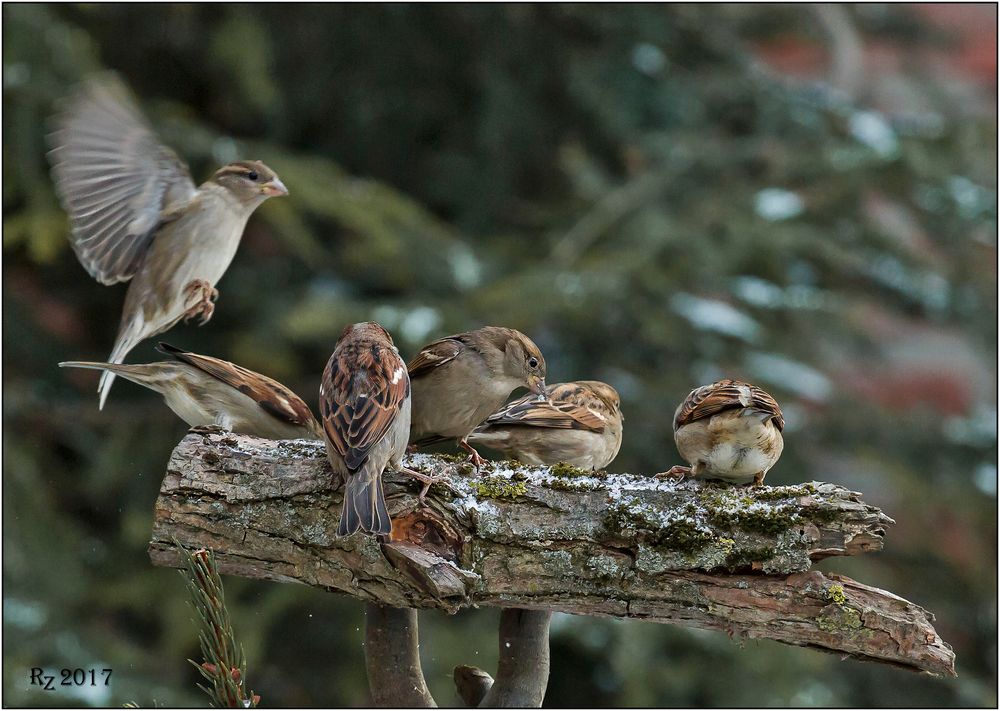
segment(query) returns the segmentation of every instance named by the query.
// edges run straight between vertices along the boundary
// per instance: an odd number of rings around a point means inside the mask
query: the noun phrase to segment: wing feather
[[[372,447],[384,437],[411,391],[405,364],[393,348],[378,344],[349,342],[337,349],[331,357],[324,372],[320,396],[322,423],[331,446],[342,457],[349,471],[355,471],[363,465]]]
[[[782,430],[784,426],[783,414],[774,398],[762,389],[749,383],[731,380],[723,380],[693,390],[681,404],[675,413],[674,426],[675,431],[682,426],[729,409],[751,408],[770,415],[778,429]]]
[[[318,432],[319,428],[311,410],[302,399],[279,382],[260,374],[227,361],[211,357],[188,352],[165,343],[161,342],[157,346],[158,350],[194,367],[241,392],[256,401],[260,407],[277,419],[296,425],[310,428]]]
[[[407,366],[410,378],[424,376],[436,368],[455,359],[465,348],[465,344],[453,337],[448,337],[431,343],[424,347],[410,362]]]
[[[95,279],[106,285],[126,281],[136,272],[161,220],[161,213],[173,211],[194,199],[196,191],[188,170],[172,150],[162,145],[130,97],[123,84],[113,75],[102,75],[86,82],[75,92],[57,119],[57,128],[50,138],[54,147],[49,154],[58,195],[71,220],[71,243],[82,264]]]
[[[549,399],[539,399],[539,396],[532,394],[513,401],[489,417],[481,427],[518,425],[548,428],[586,430],[602,433],[610,422],[597,411],[607,406],[584,386],[574,383],[561,383],[549,387]]]

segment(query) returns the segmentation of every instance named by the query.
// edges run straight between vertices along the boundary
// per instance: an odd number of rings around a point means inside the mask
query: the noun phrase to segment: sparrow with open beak
[[[322,430],[309,408],[300,398],[280,383],[263,375],[224,360],[188,352],[161,342],[157,347],[160,352],[172,356],[173,360],[146,364],[121,364],[72,361],[59,363],[60,367],[96,369],[114,373],[161,394],[169,408],[190,426],[216,426],[238,433],[270,439],[322,439]]]
[[[467,440],[473,429],[504,403],[514,389],[524,386],[537,395],[545,393],[545,360],[535,343],[524,334],[514,329],[490,326],[444,338],[427,345],[408,364],[413,390],[413,412],[410,441],[418,446],[453,439],[470,455],[470,459],[478,469],[485,461]]]
[[[162,145],[115,75],[101,75],[82,84],[65,104],[50,140],[54,146],[49,154],[57,193],[71,220],[71,243],[81,263],[95,279],[106,285],[130,280],[116,340],[108,361],[120,364],[129,351],[143,339],[166,331],[180,320],[199,316],[202,325],[211,318],[218,292],[214,287],[233,259],[249,216],[267,198],[288,192],[276,174],[260,161],[239,161],[222,167],[206,182],[196,187],[187,168],[170,149]],[[101,409],[104,405],[116,372],[106,369],[99,385]]]
[[[675,466],[663,475],[725,480],[734,483],[752,483],[761,486],[767,473],[777,461],[783,449],[783,415],[775,399],[757,386],[738,381],[723,380],[693,390],[676,410],[674,421],[675,442],[682,457],[691,467]]]
[[[600,381],[575,381],[548,386],[548,398],[527,395],[508,404],[489,417],[473,431],[468,440],[474,445],[483,445],[503,452],[527,464],[551,465],[563,462],[583,469],[602,470],[617,456],[622,440],[624,418],[620,409],[620,396],[614,388]]]
[[[374,321],[350,325],[344,329],[323,373],[320,390],[320,409],[329,459],[333,469],[346,483],[338,535],[345,536],[359,530],[369,533],[390,535],[392,526],[386,507],[382,481],[383,471],[387,468],[408,474],[425,482],[423,494],[434,479],[404,467],[401,460],[406,450],[411,414],[410,382],[405,365],[388,332]]]

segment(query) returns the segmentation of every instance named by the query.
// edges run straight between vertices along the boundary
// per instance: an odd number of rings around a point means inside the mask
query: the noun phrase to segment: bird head
[[[231,163],[219,169],[211,179],[228,190],[242,202],[249,203],[258,203],[272,196],[283,196],[288,194],[288,190],[274,171],[260,161],[251,160]]]
[[[503,344],[504,357],[503,361],[504,373],[537,395],[546,395],[545,381],[546,365],[543,355],[535,343],[521,332],[509,328],[508,335]]]

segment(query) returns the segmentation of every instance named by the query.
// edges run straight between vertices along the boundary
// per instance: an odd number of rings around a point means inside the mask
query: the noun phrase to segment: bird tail
[[[510,432],[502,428],[489,427],[482,425],[467,436],[466,440],[470,445],[481,444],[494,449],[502,449],[507,443],[510,438]]]
[[[370,474],[364,467],[360,470],[348,474],[338,535],[345,536],[360,530],[368,533],[389,535],[392,529],[392,523],[386,508],[381,473]]]
[[[114,347],[108,359],[110,364],[114,365],[121,364],[125,357],[142,338],[141,331],[141,321],[132,320],[120,330]],[[102,410],[116,376],[116,372],[120,372],[124,377],[124,372],[106,369],[101,377],[98,388],[99,396],[99,409]]]
[[[103,370],[123,377],[129,380],[158,392],[162,392],[161,381],[165,381],[166,377],[162,370],[158,371],[151,368],[149,364],[135,364],[137,365],[81,361],[67,361],[58,363],[58,367],[65,367],[86,369]]]
[[[420,449],[439,443],[445,442],[454,441],[454,438],[445,437],[440,435],[431,435],[410,441],[410,445]]]

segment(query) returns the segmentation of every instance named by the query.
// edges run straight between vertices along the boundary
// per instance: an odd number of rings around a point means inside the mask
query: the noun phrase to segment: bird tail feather
[[[392,529],[392,523],[386,508],[383,486],[380,473],[373,476],[363,469],[348,475],[341,518],[337,535],[345,536],[360,530],[368,533],[388,535]]]
[[[141,321],[133,320],[120,331],[114,347],[108,359],[110,364],[121,364],[125,357],[142,338],[141,329]],[[112,385],[116,376],[116,372],[106,368],[100,379],[98,390],[100,396],[98,409],[102,410],[109,394]]]
[[[161,382],[168,379],[162,374],[158,374],[150,368],[149,364],[120,364],[101,362],[77,361],[58,362],[58,367],[65,367],[108,371],[121,376],[130,381],[149,388],[158,392],[162,392]]]

